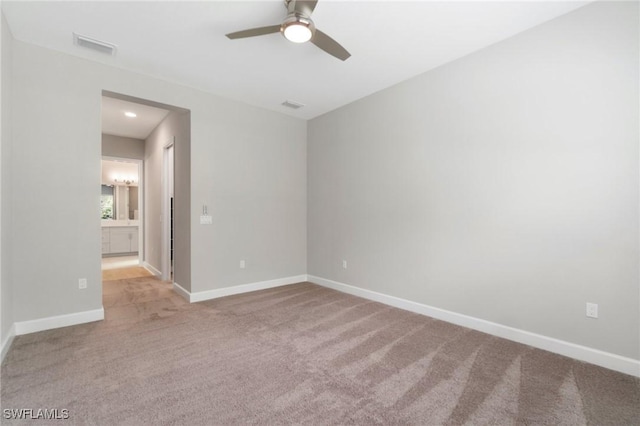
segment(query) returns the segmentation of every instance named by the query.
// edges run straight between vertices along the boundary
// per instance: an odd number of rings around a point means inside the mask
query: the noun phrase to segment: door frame
[[[162,205],[161,222],[162,230],[161,235],[162,239],[161,248],[161,276],[162,280],[166,281],[170,279],[173,283],[175,280],[175,269],[171,276],[172,268],[174,263],[171,259],[171,248],[170,244],[171,232],[171,208],[170,201],[173,194],[175,204],[175,136],[172,136],[163,147],[162,183]],[[175,223],[174,225],[174,242],[175,240]]]
[[[101,156],[101,160],[112,161],[117,161],[130,163],[134,163],[138,165],[138,212],[138,257],[139,265],[144,265],[144,229],[145,225],[144,216],[144,160],[123,157],[107,156]]]

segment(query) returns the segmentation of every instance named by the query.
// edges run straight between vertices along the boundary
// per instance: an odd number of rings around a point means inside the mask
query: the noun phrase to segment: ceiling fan
[[[226,34],[229,39],[234,39],[251,37],[265,35],[279,32],[288,40],[297,43],[303,43],[309,41],[321,49],[333,56],[343,61],[347,59],[351,56],[349,52],[337,42],[323,32],[317,29],[310,16],[315,8],[318,0],[284,0],[285,6],[288,12],[286,17],[281,24],[249,29]]]

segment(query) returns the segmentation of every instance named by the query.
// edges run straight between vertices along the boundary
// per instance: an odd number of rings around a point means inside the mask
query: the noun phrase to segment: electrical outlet
[[[598,304],[586,302],[586,316],[592,318],[598,318]]]
[[[87,279],[85,278],[80,278],[78,281],[78,285],[79,289],[86,289],[87,287]]]
[[[343,259],[342,264],[343,269],[347,269],[347,262],[348,261],[344,260]]]
[[[245,269],[246,268],[246,264],[245,260],[240,260],[240,267],[241,269]]]

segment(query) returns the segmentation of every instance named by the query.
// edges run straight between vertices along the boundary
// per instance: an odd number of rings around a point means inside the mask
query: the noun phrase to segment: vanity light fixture
[[[127,185],[127,186],[132,184],[136,182],[135,181],[134,179],[121,179],[115,178],[114,181],[116,183]]]
[[[130,118],[134,118],[137,117],[137,114],[133,112],[128,111],[124,113],[124,115]]]

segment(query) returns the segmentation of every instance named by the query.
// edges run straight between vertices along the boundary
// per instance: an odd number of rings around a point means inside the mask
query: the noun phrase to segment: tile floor
[[[102,270],[116,269],[130,267],[139,265],[139,259],[137,255],[131,256],[107,257],[102,257]]]

